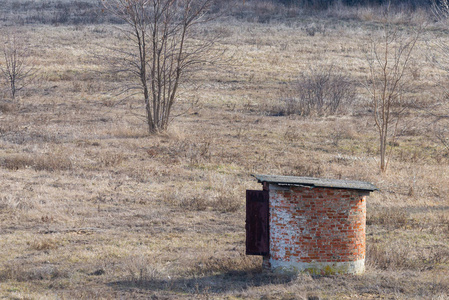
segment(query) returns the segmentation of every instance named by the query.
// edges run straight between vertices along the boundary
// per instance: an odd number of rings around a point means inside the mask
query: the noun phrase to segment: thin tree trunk
[[[380,167],[382,173],[385,173],[386,171],[386,139],[385,132],[382,132],[382,133],[380,137],[380,154],[381,158]]]

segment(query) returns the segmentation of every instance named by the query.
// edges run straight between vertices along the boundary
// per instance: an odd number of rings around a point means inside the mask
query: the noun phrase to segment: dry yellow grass
[[[186,86],[174,113],[189,112],[175,119],[167,134],[148,137],[143,122],[137,117],[143,106],[138,96],[123,102],[113,94],[122,79],[106,72],[106,66],[92,55],[104,51],[101,45],[119,43],[117,30],[108,25],[20,27],[21,34],[28,36],[40,75],[22,94],[17,103],[6,103],[0,115],[0,295],[6,298],[21,299],[204,298],[305,299],[313,296],[330,299],[388,299],[444,299],[449,297],[449,217],[448,156],[442,147],[431,139],[423,117],[409,116],[415,127],[399,137],[389,172],[385,175],[379,174],[377,136],[367,107],[362,82],[367,70],[362,49],[369,33],[376,25],[371,12],[366,11],[364,21],[318,18],[293,19],[287,23],[249,23],[232,19],[215,23],[209,29],[226,33],[222,43],[234,55],[232,67],[223,71],[204,71],[194,76],[195,84]],[[245,189],[261,189],[252,177],[253,173],[296,175],[363,180],[373,182],[382,190],[368,197],[367,272],[362,276],[312,277],[306,274],[290,277],[261,273],[261,258],[244,256]],[[353,112],[347,115],[304,119],[298,116],[270,116],[266,113],[276,106],[291,81],[310,64],[333,64],[348,73],[357,84],[358,99]],[[420,72],[418,98],[425,102],[441,72],[426,62],[423,41],[416,55],[416,67]],[[312,21],[327,29],[310,37],[304,28]],[[199,105],[190,110],[191,103],[198,101]],[[430,28],[424,37],[432,35]]]

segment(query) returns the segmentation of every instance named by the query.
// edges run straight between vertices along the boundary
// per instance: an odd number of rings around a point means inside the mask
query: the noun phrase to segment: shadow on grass
[[[290,282],[297,277],[293,275],[287,275],[275,274],[268,272],[260,272],[260,268],[256,270],[242,271],[230,271],[225,273],[203,276],[196,276],[185,278],[160,278],[140,279],[126,280],[114,282],[109,284],[112,288],[119,289],[138,288],[148,290],[155,292],[185,293],[189,294],[210,293],[223,293],[233,291],[243,291],[248,288],[273,284],[282,284]]]

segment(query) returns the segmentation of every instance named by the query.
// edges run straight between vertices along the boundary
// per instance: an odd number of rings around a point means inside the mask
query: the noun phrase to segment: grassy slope
[[[449,296],[449,216],[448,160],[442,149],[429,138],[424,119],[411,119],[417,127],[401,136],[388,175],[378,174],[376,133],[365,103],[363,87],[358,83],[361,99],[349,116],[303,119],[297,116],[285,117],[267,116],[266,112],[275,109],[286,84],[312,63],[336,64],[360,82],[367,71],[362,52],[372,22],[312,19],[327,28],[325,32],[310,37],[303,29],[311,19],[282,24],[261,24],[232,21],[214,24],[214,29],[226,35],[222,45],[233,52],[235,62],[229,70],[221,72],[202,72],[196,77],[197,87],[187,87],[175,113],[185,111],[195,99],[201,105],[174,120],[168,134],[147,137],[144,125],[134,114],[141,112],[142,106],[138,98],[119,103],[110,90],[124,79],[96,72],[106,68],[90,54],[104,51],[99,45],[113,42],[117,32],[109,26],[40,26],[19,28],[29,37],[40,76],[21,97],[19,106],[8,104],[1,115],[0,164],[0,294],[8,298],[147,298],[152,295],[164,297],[232,297],[300,299],[315,295],[331,298],[443,298]],[[286,174],[365,180],[375,183],[382,190],[368,197],[367,272],[361,277],[345,276],[313,278],[305,274],[292,278],[260,273],[260,258],[244,256],[244,190],[261,188],[251,177],[252,173]],[[439,72],[427,64],[420,49],[414,67],[420,70],[418,98],[423,100]]]

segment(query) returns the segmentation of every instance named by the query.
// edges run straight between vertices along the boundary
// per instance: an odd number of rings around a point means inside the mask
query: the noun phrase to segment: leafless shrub
[[[160,272],[158,270],[154,265],[154,261],[147,257],[142,255],[138,255],[136,256],[132,256],[127,258],[125,262],[125,267],[129,274],[128,280],[136,285],[140,286],[145,284],[152,280],[156,279],[160,276]]]
[[[1,41],[2,45],[1,51],[2,51],[0,66],[0,74],[6,82],[12,99],[16,97],[17,93],[23,89],[36,72],[36,70],[29,58],[29,49],[25,42],[24,38],[20,37],[16,34],[10,35],[6,33],[6,40]]]
[[[315,114],[320,116],[329,115],[346,112],[350,108],[355,96],[355,88],[349,76],[340,71],[336,71],[333,66],[321,66],[316,68],[310,68],[308,72],[301,74],[298,79],[293,85],[293,89],[296,97],[294,99],[290,99],[287,106],[289,111],[297,111],[304,116],[309,116]]]

